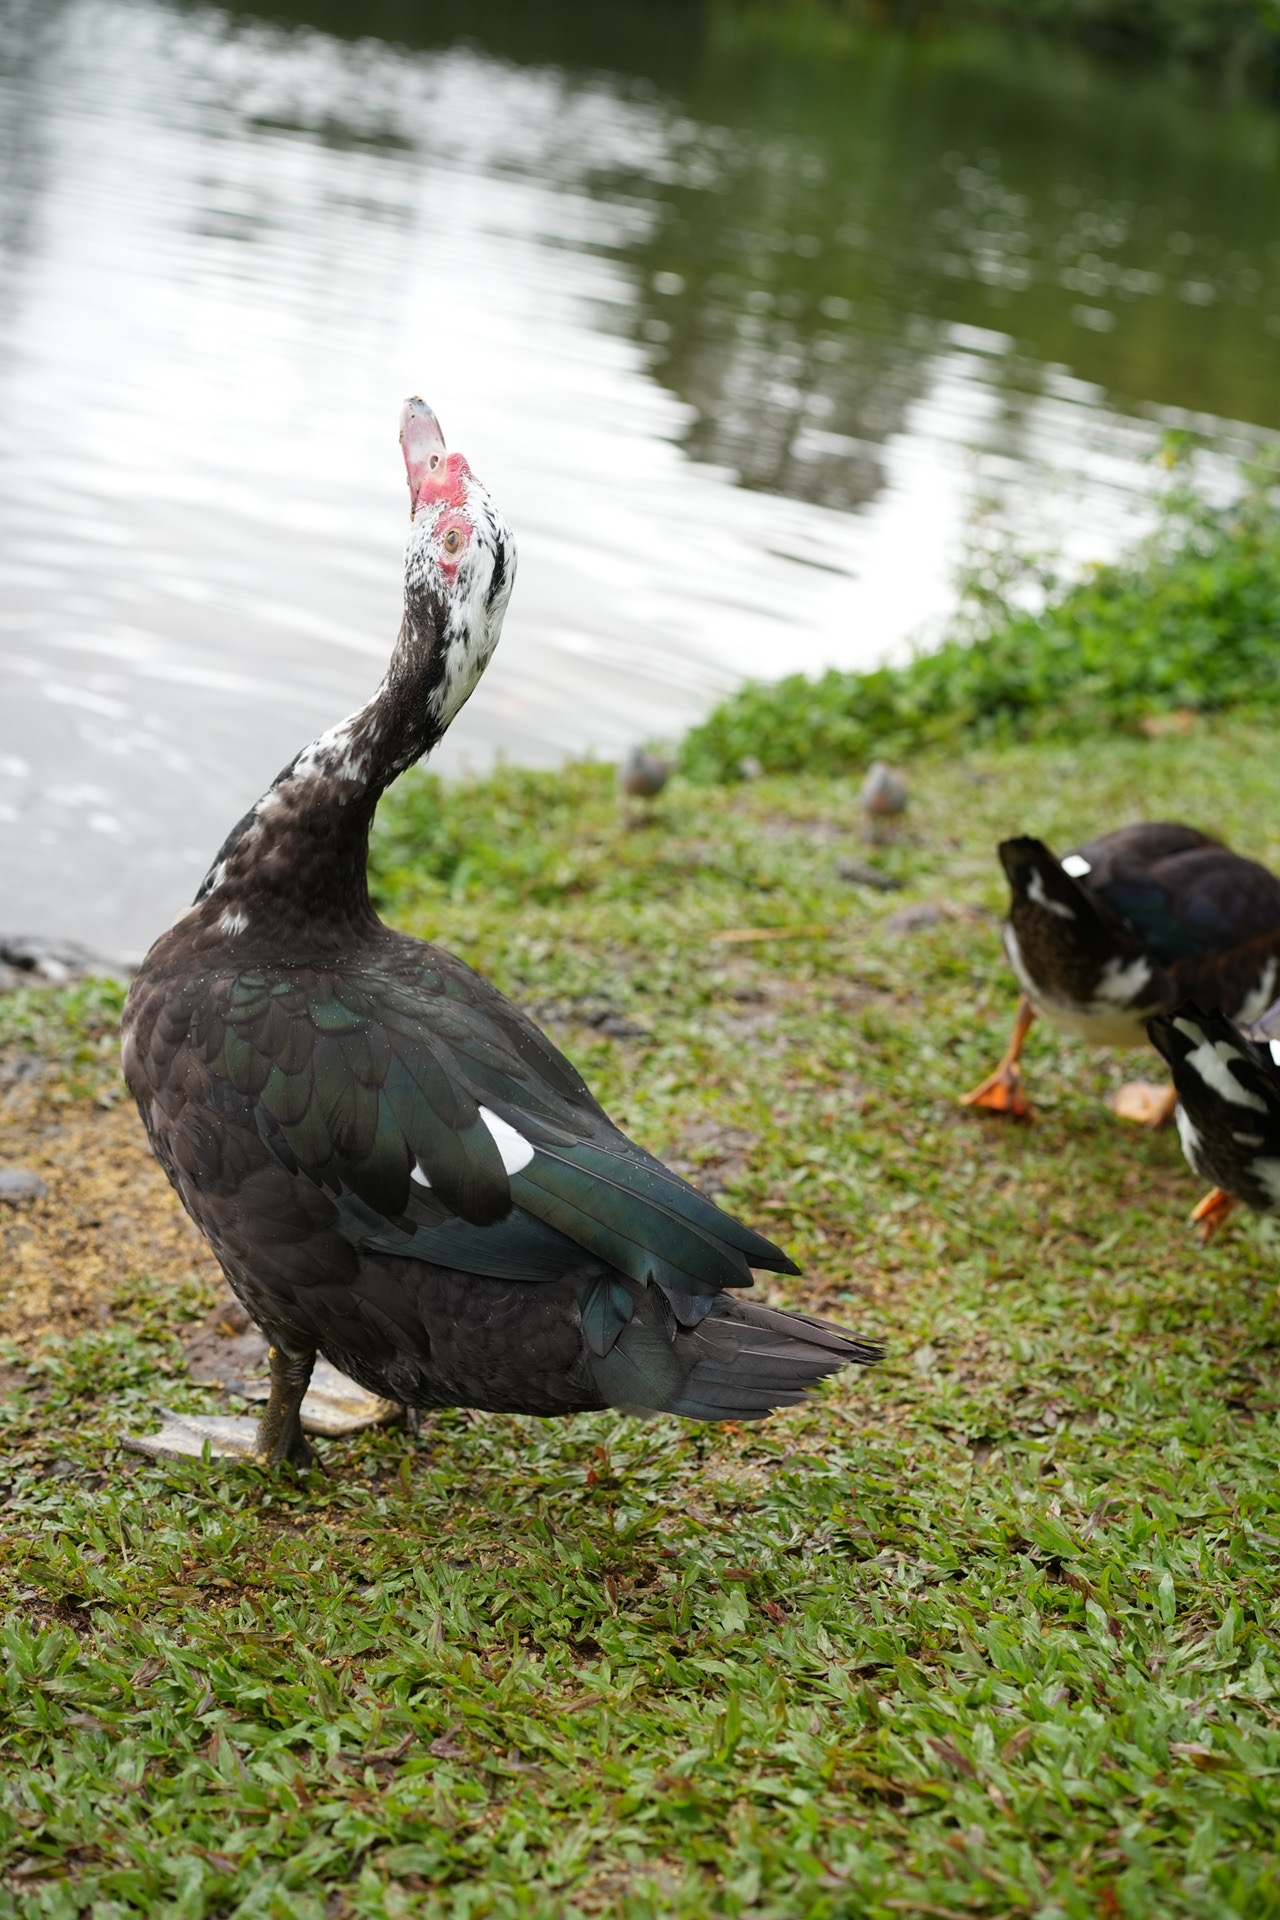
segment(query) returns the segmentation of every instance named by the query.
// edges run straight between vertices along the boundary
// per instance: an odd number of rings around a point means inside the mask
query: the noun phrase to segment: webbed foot
[[[1035,1112],[1022,1089],[1022,1078],[1020,1069],[1015,1062],[1002,1062],[995,1072],[977,1086],[958,1096],[960,1104],[1017,1119],[1032,1119]]]
[[[1019,1059],[1026,1036],[1035,1018],[1035,1012],[1029,999],[1024,994],[1020,1000],[1008,1048],[995,1071],[977,1086],[959,1096],[959,1103],[1016,1119],[1030,1119],[1034,1117],[1033,1110],[1023,1091]]]
[[[1217,1186],[1204,1196],[1191,1213],[1190,1220],[1196,1224],[1198,1237],[1202,1245],[1206,1245],[1224,1224],[1237,1205],[1236,1198]]]
[[[1117,1117],[1155,1130],[1172,1119],[1177,1103],[1177,1092],[1172,1084],[1166,1086],[1139,1081],[1125,1084],[1106,1102]]]

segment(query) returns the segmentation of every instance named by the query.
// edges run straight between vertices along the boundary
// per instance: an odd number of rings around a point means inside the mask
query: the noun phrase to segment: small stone
[[[941,902],[925,902],[902,909],[888,916],[883,923],[884,930],[896,934],[909,934],[928,928],[954,916],[954,912]]]
[[[884,891],[901,890],[902,882],[866,863],[856,859],[841,859],[837,865],[838,878],[851,884],[869,887]]]
[[[752,753],[741,757],[737,764],[737,771],[739,778],[745,781],[753,781],[762,777],[765,770],[762,761]]]
[[[23,1168],[0,1168],[0,1200],[16,1207],[48,1196],[47,1184],[35,1173]]]
[[[8,975],[17,974],[25,986],[37,982],[53,985],[60,985],[92,975],[120,976],[123,970],[75,941],[34,935],[0,935],[0,963],[6,971],[5,986],[9,985]]]

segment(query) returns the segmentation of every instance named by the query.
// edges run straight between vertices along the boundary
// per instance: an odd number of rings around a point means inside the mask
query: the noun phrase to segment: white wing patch
[[[1184,1107],[1179,1103],[1175,1110],[1175,1121],[1184,1155],[1194,1170],[1199,1171],[1196,1154],[1201,1142],[1201,1136]]]
[[[1273,957],[1268,959],[1257,984],[1241,1004],[1233,1017],[1242,1025],[1249,1025],[1260,1017],[1271,1005],[1277,976],[1277,960]]]
[[[499,1151],[504,1169],[509,1176],[519,1172],[533,1160],[535,1150],[531,1143],[513,1126],[482,1105],[479,1109],[480,1118],[488,1129]]]
[[[1243,1060],[1245,1056],[1239,1050],[1224,1043],[1214,1044],[1208,1041],[1203,1041],[1186,1056],[1186,1064],[1197,1072],[1205,1084],[1229,1103],[1265,1113],[1268,1109],[1265,1101],[1241,1086],[1231,1072],[1228,1064],[1229,1060]]]
[[[1280,1160],[1273,1158],[1264,1158],[1251,1161],[1249,1169],[1251,1174],[1265,1190],[1274,1208],[1280,1206]]]
[[[1269,1048],[1273,1063],[1280,1065],[1280,1040],[1272,1039],[1269,1044]]]
[[[1092,871],[1091,863],[1080,854],[1074,853],[1066,856],[1061,862],[1062,870],[1073,878],[1081,878]]]
[[[1114,958],[1108,960],[1099,979],[1095,998],[1115,1006],[1129,1006],[1135,1004],[1143,988],[1149,984],[1152,976],[1151,964],[1141,955],[1126,965]]]
[[[1039,873],[1033,868],[1028,882],[1027,895],[1032,902],[1060,918],[1075,921],[1076,915],[1072,908],[1064,903],[1053,900],[1047,893]]]
[[[416,1182],[426,1188],[430,1188],[432,1184],[430,1179],[419,1163],[415,1163],[410,1175],[411,1180]]]

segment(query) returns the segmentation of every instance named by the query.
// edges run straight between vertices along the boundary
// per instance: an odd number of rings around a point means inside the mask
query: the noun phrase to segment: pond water
[[[1221,465],[1280,427],[1280,238],[1276,218],[1277,122],[1258,107],[1206,100],[1179,77],[1096,67],[1067,49],[982,32],[931,40],[783,36],[768,14],[719,0],[467,9],[468,39],[425,44],[420,6],[299,3],[262,12],[140,0],[0,0],[0,929],[75,934],[111,954],[136,955],[189,896],[221,834],[298,745],[367,695],[396,631],[406,503],[395,432],[400,397],[421,390],[509,513],[521,547],[520,579],[499,656],[439,758],[445,768],[621,751],[638,738],[676,735],[742,676],[872,663],[940,630],[975,512],[1009,538],[1105,556],[1144,519],[1162,431],[1191,426]]]

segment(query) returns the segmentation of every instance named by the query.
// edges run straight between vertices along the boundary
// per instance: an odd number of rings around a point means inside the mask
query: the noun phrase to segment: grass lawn
[[[1101,1101],[1135,1066],[1034,1029],[1025,1060],[1039,1123],[1016,1129],[959,1110],[954,1096],[995,1063],[1015,1007],[996,932],[1004,897],[992,843],[1019,829],[1064,845],[1134,817],[1183,816],[1280,865],[1280,734],[1224,721],[1176,738],[993,750],[915,761],[905,837],[872,850],[856,834],[853,781],[794,776],[721,789],[673,785],[649,828],[623,829],[607,770],[512,774],[450,792],[410,779],[384,811],[378,882],[387,916],[455,948],[546,1022],[622,1125],[793,1250],[805,1273],[768,1290],[888,1342],[885,1363],[760,1426],[727,1430],[601,1414],[563,1423],[455,1412],[323,1447],[328,1475],[152,1464],[118,1446],[157,1402],[208,1408],[216,1397],[188,1380],[182,1345],[218,1299],[213,1268],[152,1167],[113,1077],[110,992],[22,994],[0,1004],[0,1159],[42,1172],[50,1198],[0,1217],[4,1661],[0,1718],[0,1915],[651,1916],[1280,1916],[1280,1263],[1267,1227],[1246,1217],[1202,1252],[1185,1223],[1198,1192],[1172,1136],[1125,1129]],[[877,861],[905,890],[876,893],[837,878],[840,858]],[[762,927],[811,931],[775,941],[721,941],[718,932]]]

